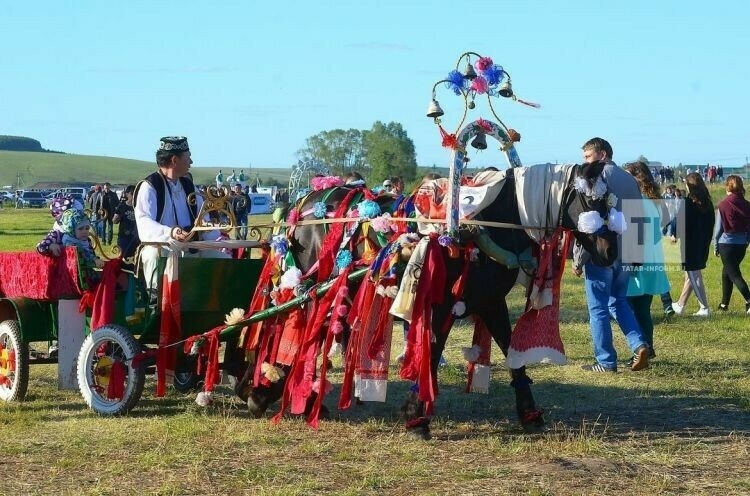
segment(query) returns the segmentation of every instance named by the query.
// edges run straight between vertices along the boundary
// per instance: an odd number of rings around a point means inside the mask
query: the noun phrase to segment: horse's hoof
[[[543,432],[545,427],[545,423],[543,417],[543,412],[540,410],[533,410],[524,413],[521,418],[521,426],[525,433],[532,434]]]
[[[253,417],[257,419],[263,417],[267,408],[265,402],[258,400],[253,393],[250,393],[247,398],[247,403],[248,409],[250,413]]]
[[[427,441],[431,440],[431,435],[429,426],[422,426],[418,427],[412,428],[407,428],[407,434],[412,438],[419,441]]]

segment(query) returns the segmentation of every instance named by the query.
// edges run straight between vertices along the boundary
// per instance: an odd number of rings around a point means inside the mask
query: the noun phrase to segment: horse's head
[[[591,255],[593,263],[604,266],[611,265],[616,259],[618,254],[617,239],[617,233],[610,230],[607,225],[607,221],[611,207],[616,203],[616,198],[608,192],[607,185],[602,176],[603,163],[598,163],[579,165],[575,166],[564,195],[560,220],[561,226],[571,230],[578,241]]]

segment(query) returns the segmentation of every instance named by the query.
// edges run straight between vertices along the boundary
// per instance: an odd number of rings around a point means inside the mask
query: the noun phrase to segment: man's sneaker
[[[708,308],[707,307],[703,307],[698,310],[698,311],[691,315],[701,317],[708,317],[710,316],[710,312]]]
[[[448,363],[444,356],[442,355],[441,355],[439,363],[439,367],[444,367],[448,365]]]
[[[679,303],[673,302],[672,304],[672,308],[675,314],[680,315],[682,315],[684,310],[684,306],[680,305]]]
[[[728,310],[728,305],[723,303],[722,303],[717,307],[717,311],[722,312],[727,312]]]
[[[633,358],[633,362],[631,366],[631,371],[638,371],[643,370],[649,367],[649,362],[648,362],[650,351],[648,345],[641,345],[635,352]]]
[[[664,308],[664,313],[666,316],[670,316],[675,314],[676,313],[671,303],[670,305]]]
[[[601,372],[599,373],[606,372],[613,373],[617,372],[617,367],[606,367],[598,363],[595,363],[591,365],[586,365],[582,366],[582,369],[587,371],[594,372]]]
[[[746,314],[750,315],[750,302],[747,302],[745,305],[746,310]]]

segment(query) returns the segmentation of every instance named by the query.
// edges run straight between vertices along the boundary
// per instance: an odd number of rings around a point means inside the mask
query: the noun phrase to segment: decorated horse
[[[252,363],[238,389],[253,414],[260,417],[274,400],[283,399],[276,421],[283,412],[306,413],[311,424],[317,425],[326,391],[327,355],[337,341],[346,344],[344,378],[338,406],[345,409],[353,400],[383,400],[390,356],[390,331],[394,315],[410,322],[401,377],[415,382],[403,407],[407,431],[421,439],[430,438],[429,424],[438,390],[438,363],[455,318],[473,315],[506,355],[521,426],[534,431],[543,425],[542,412],[536,406],[525,364],[565,361],[558,326],[559,283],[572,230],[592,250],[593,259],[606,263],[613,259],[612,237],[598,231],[580,232],[579,221],[581,216],[607,217],[607,197],[589,194],[596,175],[577,166],[550,166],[522,167],[514,146],[521,135],[499,122],[478,119],[450,134],[440,124],[441,109],[434,96],[428,114],[439,124],[443,145],[453,151],[450,178],[425,184],[407,203],[415,205],[416,218],[388,217],[365,188],[339,187],[321,189],[298,203],[288,220],[288,232],[274,240],[250,311],[263,310],[268,304],[283,305],[312,291],[306,280],[316,284],[329,280],[330,290],[321,298],[313,298],[309,308],[298,308],[274,321],[248,328],[244,342]],[[515,97],[506,72],[482,56],[466,75],[453,71],[446,82],[458,88],[468,108],[473,108],[475,95],[482,90],[489,96]],[[510,167],[505,171],[490,171],[465,178],[468,144],[486,148],[486,136],[497,139]],[[529,289],[527,308],[513,332],[504,298],[519,278]],[[349,284],[358,267],[368,267],[363,284]],[[418,233],[407,233],[405,222],[416,224]],[[544,336],[534,335],[540,328],[548,331]],[[485,77],[483,84],[470,82]]]

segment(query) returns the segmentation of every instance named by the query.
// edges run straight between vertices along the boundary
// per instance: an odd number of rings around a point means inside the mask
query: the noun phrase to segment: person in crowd
[[[750,315],[750,290],[741,272],[740,266],[745,256],[750,240],[750,203],[745,197],[745,191],[742,179],[739,175],[728,175],[725,185],[727,196],[719,202],[718,207],[719,218],[714,239],[715,243],[715,254],[721,257],[722,265],[722,297],[718,309],[727,312],[734,286],[736,286],[745,301],[745,312]]]
[[[224,182],[224,176],[221,170],[220,169],[215,177],[215,184],[217,189],[222,187]]]
[[[644,229],[644,250],[643,264],[632,267],[626,293],[628,302],[641,329],[643,336],[649,347],[649,360],[655,357],[653,332],[654,326],[651,314],[651,306],[654,295],[669,295],[670,286],[665,270],[660,230]],[[661,219],[666,213],[661,210],[658,202],[661,198],[659,188],[647,166],[642,162],[635,162],[624,165],[624,169],[636,179],[644,200],[644,215],[661,227],[663,223]],[[635,356],[625,363],[628,367],[632,366]]]
[[[195,202],[188,202],[188,196],[196,191],[194,184],[187,174],[192,163],[187,137],[162,137],[156,155],[157,170],[138,183],[135,188],[134,209],[137,229],[141,242],[162,243],[166,245],[176,242],[185,242],[191,239],[191,230],[203,203],[202,198],[197,194]],[[167,253],[154,245],[142,247],[140,256],[141,264],[147,287],[151,289],[156,287],[157,266],[160,253]],[[182,256],[194,256],[224,258],[229,256],[218,250],[200,250],[195,253],[183,252]],[[222,238],[220,231],[205,231],[199,236],[204,240],[218,240]]]
[[[630,277],[629,266],[624,269],[620,251],[614,263],[609,266],[601,266],[593,263],[589,255],[580,244],[574,245],[574,256],[573,271],[577,277],[584,273],[586,296],[590,319],[590,326],[595,358],[595,364],[583,366],[584,370],[595,372],[617,372],[617,355],[614,347],[610,316],[610,306],[633,354],[631,370],[638,371],[648,368],[650,349],[626,297]],[[612,162],[613,152],[611,145],[604,139],[596,137],[589,140],[582,147],[585,166],[600,168],[602,177],[608,188],[617,198],[616,209],[622,211],[622,200],[640,200],[642,197],[636,179]]]
[[[117,245],[123,258],[132,258],[135,254],[137,248],[140,243],[135,218],[135,212],[133,207],[135,186],[131,184],[125,188],[120,201],[114,212],[113,222],[119,225],[117,240]]]
[[[114,237],[113,220],[114,214],[119,204],[119,199],[116,193],[112,190],[110,182],[105,182],[98,200],[97,211],[99,212],[102,226],[102,235],[100,238],[101,242],[106,245],[111,245]]]
[[[103,230],[102,211],[101,213],[100,208],[102,193],[102,186],[97,184],[93,186],[94,190],[87,199],[87,206],[92,213],[92,220],[95,233],[100,240],[103,239],[104,234]]]
[[[672,304],[676,314],[682,314],[692,292],[694,292],[699,303],[699,310],[692,316],[708,317],[710,313],[706,291],[702,275],[702,271],[706,266],[712,238],[715,219],[713,204],[707,188],[699,172],[692,172],[686,176],[685,182],[687,190],[687,197],[684,203],[685,213],[685,221],[684,236],[681,236],[684,257],[683,268],[686,273],[682,292],[677,302]]]
[[[61,254],[63,231],[60,222],[61,215],[68,209],[73,208],[83,212],[83,205],[79,202],[71,195],[62,195],[53,199],[50,205],[50,212],[54,220],[52,228],[45,237],[37,244],[36,248],[39,253],[46,256],[58,256]]]
[[[237,223],[240,228],[237,233],[238,239],[246,240],[247,236],[248,217],[251,207],[250,197],[244,192],[241,184],[238,181],[234,186],[231,206]]]

